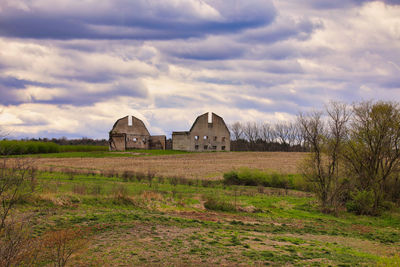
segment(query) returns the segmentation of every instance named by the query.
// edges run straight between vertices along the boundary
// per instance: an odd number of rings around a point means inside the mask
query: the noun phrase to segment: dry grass
[[[36,165],[41,169],[47,169],[50,167],[54,170],[61,170],[67,168],[73,168],[100,171],[104,172],[111,171],[115,171],[121,174],[125,171],[146,172],[150,170],[158,175],[166,177],[182,177],[198,179],[208,179],[213,180],[218,179],[222,179],[223,173],[231,170],[234,168],[244,167],[255,168],[268,171],[274,171],[282,173],[297,173],[297,167],[306,154],[297,152],[226,152],[224,153],[200,153],[143,157],[134,157],[130,158],[126,157],[116,158],[44,158],[36,160]]]

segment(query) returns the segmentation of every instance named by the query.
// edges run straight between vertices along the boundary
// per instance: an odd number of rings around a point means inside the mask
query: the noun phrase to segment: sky
[[[293,120],[298,113],[320,109],[331,100],[349,103],[366,100],[389,100],[400,101],[400,0],[373,1],[357,0],[177,0],[0,0],[0,131],[8,133],[10,138],[66,137],[108,138],[108,133],[116,120],[127,115],[133,115],[143,120],[152,135],[163,134],[170,136],[173,131],[187,131],[198,115],[211,111],[223,117],[226,123],[254,121],[271,123]]]

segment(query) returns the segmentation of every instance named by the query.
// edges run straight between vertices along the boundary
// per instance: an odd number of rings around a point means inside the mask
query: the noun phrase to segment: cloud
[[[0,4],[0,35],[7,37],[61,39],[135,39],[146,40],[155,39],[166,40],[204,36],[210,34],[236,32],[251,27],[261,26],[270,23],[274,18],[276,14],[275,8],[270,1],[262,0],[236,1],[228,1],[212,0],[208,1],[190,0],[152,1],[139,0],[135,1],[121,0],[91,1],[66,0],[58,1],[56,6],[49,0],[29,1],[18,0],[19,5],[6,3]]]
[[[352,7],[361,5],[372,2],[381,2],[390,5],[400,5],[399,1],[397,0],[344,0],[340,1],[320,0],[307,0],[302,2],[310,5],[315,8],[320,9],[340,9]]]
[[[183,59],[196,60],[223,60],[237,58],[241,58],[246,50],[246,46],[235,42],[225,37],[219,36],[216,37],[212,36],[204,39],[195,39],[175,42],[173,43],[165,43],[158,45],[160,51],[169,56],[175,57]]]
[[[315,31],[323,28],[322,21],[313,21],[304,17],[300,18],[282,17],[278,17],[273,23],[267,26],[254,29],[247,30],[244,34],[239,37],[242,42],[249,42],[249,41],[265,43],[272,43],[293,38],[300,40],[305,40],[309,38]]]
[[[44,103],[58,105],[63,105],[68,104],[78,106],[88,106],[100,101],[116,97],[124,97],[145,98],[149,95],[147,89],[140,80],[127,80],[126,81],[116,82],[95,87],[94,89],[92,85],[82,84],[77,83],[75,88],[71,84],[64,87],[58,87],[47,88],[32,86],[27,86],[22,89],[20,88],[6,88],[2,86],[0,88],[0,93],[1,97],[0,104],[7,105],[16,105],[24,103]]]
[[[152,134],[169,134],[176,130],[188,130],[196,117],[210,110],[222,116],[226,122],[245,121],[273,122],[294,119],[297,112],[321,108],[331,99],[350,102],[365,99],[400,99],[399,69],[400,55],[400,6],[390,4],[397,1],[357,1],[347,0],[342,2],[285,0],[272,2],[268,0],[236,1],[217,0],[119,1],[73,1],[61,0],[55,5],[48,0],[25,1],[19,0],[7,1],[0,3],[0,112],[0,129],[6,129],[16,137],[35,136],[55,136],[107,138],[107,134],[116,119],[131,114],[142,118]]]

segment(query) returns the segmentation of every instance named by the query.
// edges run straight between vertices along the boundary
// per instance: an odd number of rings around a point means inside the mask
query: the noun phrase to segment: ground
[[[400,213],[396,210],[378,217],[358,216],[342,210],[337,215],[321,213],[312,193],[292,190],[246,186],[226,186],[217,180],[226,171],[242,166],[292,173],[296,172],[296,166],[305,155],[301,153],[222,152],[218,153],[196,153],[131,157],[83,158],[52,158],[36,159],[35,163],[43,170],[37,174],[37,189],[33,195],[18,204],[13,216],[30,213],[32,236],[39,238],[53,231],[63,229],[84,229],[81,239],[85,241],[74,252],[66,264],[70,266],[258,266],[262,265],[283,266],[400,266]],[[147,166],[156,166],[163,177],[178,177],[214,179],[213,183],[204,183],[199,180],[182,179],[177,181],[156,177],[138,179],[133,177],[125,177],[115,173],[106,177],[99,170],[145,170]],[[91,169],[100,172],[82,173],[64,173],[59,171],[66,167],[81,170]],[[36,265],[51,266],[49,260],[44,259]],[[218,205],[210,206],[205,204],[214,198]]]

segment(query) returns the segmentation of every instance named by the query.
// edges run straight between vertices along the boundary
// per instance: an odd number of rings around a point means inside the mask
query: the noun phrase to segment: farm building
[[[189,131],[177,132],[172,132],[172,149],[175,150],[200,151],[230,151],[230,133],[222,117],[210,112],[202,115],[198,116]]]
[[[109,149],[112,151],[124,151],[128,149],[165,149],[166,142],[166,138],[164,135],[156,136],[151,136],[149,132],[143,122],[139,119],[133,116],[127,116],[117,120],[114,125],[112,129],[109,133]]]

